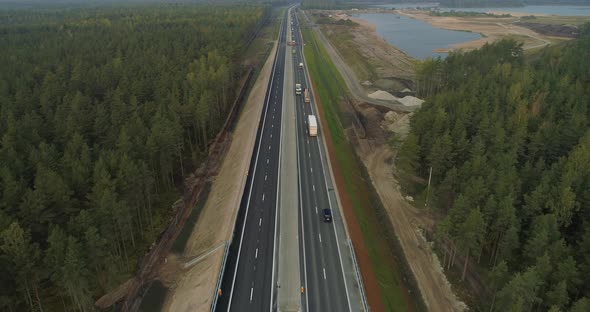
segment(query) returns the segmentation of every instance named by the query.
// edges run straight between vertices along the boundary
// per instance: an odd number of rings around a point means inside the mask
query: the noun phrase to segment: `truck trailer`
[[[313,115],[309,115],[308,117],[309,135],[313,137],[317,136],[317,121],[315,116]]]
[[[310,103],[310,99],[309,92],[308,88],[305,88],[304,91],[304,102],[306,103]]]

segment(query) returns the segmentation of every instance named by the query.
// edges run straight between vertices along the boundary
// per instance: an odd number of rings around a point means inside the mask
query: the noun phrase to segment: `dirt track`
[[[392,151],[386,146],[380,146],[371,151],[364,151],[362,159],[367,168],[373,184],[389,216],[413,274],[416,280],[426,306],[431,311],[458,311],[463,310],[461,303],[457,300],[443,272],[440,264],[427,243],[419,233],[418,228],[431,228],[433,220],[417,209],[406,202],[400,193],[398,184],[393,175],[390,161],[392,157]]]

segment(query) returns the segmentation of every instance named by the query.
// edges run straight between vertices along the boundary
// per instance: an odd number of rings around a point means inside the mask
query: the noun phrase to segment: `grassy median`
[[[371,197],[372,192],[370,182],[364,169],[350,143],[345,136],[343,124],[347,124],[346,116],[339,108],[339,102],[343,100],[342,95],[349,92],[341,76],[323,47],[309,27],[302,27],[305,45],[304,52],[309,71],[313,81],[316,99],[324,114],[324,118],[328,129],[323,129],[323,133],[331,139],[333,150],[333,159],[338,163],[332,164],[341,172],[344,183],[344,189],[340,188],[340,194],[345,193],[352,207],[352,211],[356,220],[348,220],[358,224],[379,289],[381,300],[386,311],[402,311],[413,310],[414,303],[407,295],[407,291],[397,260],[392,252],[388,241],[391,237],[378,215],[375,200]]]

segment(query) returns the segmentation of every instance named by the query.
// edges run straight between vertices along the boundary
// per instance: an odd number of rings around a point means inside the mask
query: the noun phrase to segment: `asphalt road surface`
[[[296,159],[298,186],[298,235],[301,288],[301,311],[333,311],[342,312],[356,310],[359,304],[358,284],[352,282],[353,271],[340,212],[335,201],[334,190],[329,187],[329,172],[324,166],[327,159],[319,137],[309,137],[307,115],[317,115],[313,98],[310,103],[304,103],[303,96],[289,91],[284,93],[284,88],[295,88],[294,83],[301,83],[303,88],[310,86],[306,71],[298,66],[303,62],[301,40],[298,23],[293,10],[286,10],[280,30],[278,46],[266,95],[255,147],[241,204],[221,286],[222,294],[218,299],[216,311],[277,311],[277,268],[277,241],[278,237],[277,214],[281,142],[283,116],[281,115],[284,96],[295,96],[295,101],[285,101],[295,107],[296,142],[285,142],[285,144],[296,144]],[[324,222],[322,211],[327,208],[332,210],[333,222]],[[293,46],[287,45],[287,32],[290,32],[297,44]],[[292,68],[285,68],[285,57],[292,58]],[[284,86],[285,76],[289,75],[288,82],[294,82],[292,86]],[[291,11],[292,25],[287,18]],[[318,135],[324,135],[319,128]]]
[[[342,222],[337,204],[330,200],[330,193],[334,190],[328,189],[322,157],[325,152],[320,146],[319,137],[309,137],[308,120],[308,115],[316,115],[319,121],[312,97],[311,103],[304,103],[303,95],[296,95],[297,127],[297,140],[300,199],[300,254],[303,272],[301,276],[305,291],[302,305],[306,311],[350,311],[349,287],[345,280],[337,234],[334,222]],[[299,63],[303,62],[300,29],[296,17],[291,28],[296,44],[288,57],[293,57],[295,83],[301,83],[303,88],[308,88],[310,84],[303,69],[299,68]],[[332,208],[333,222],[324,222],[322,210]],[[323,135],[320,128],[317,135]]]
[[[284,21],[281,25],[278,46],[267,91],[259,130],[258,130],[255,150],[250,167],[246,186],[242,201],[234,234],[234,238],[231,244],[221,287],[222,293],[218,300],[216,311],[270,311],[274,304],[273,300],[275,272],[275,250],[277,185],[279,161],[282,98],[285,55],[286,20],[288,11],[285,11]]]

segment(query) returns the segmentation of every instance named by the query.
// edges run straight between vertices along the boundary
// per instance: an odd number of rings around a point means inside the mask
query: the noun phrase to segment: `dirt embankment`
[[[345,61],[353,70],[359,83],[364,86],[367,94],[376,90],[381,89],[391,92],[398,92],[408,88],[412,88],[415,75],[413,59],[400,50],[386,42],[376,31],[375,25],[361,19],[355,18],[342,11],[333,11],[331,19],[336,21],[349,20],[353,22],[349,24],[321,24],[321,30]]]
[[[466,309],[466,305],[456,297],[444,273],[441,263],[428,242],[421,233],[424,231],[432,231],[438,218],[426,210],[414,207],[411,203],[411,198],[404,198],[400,190],[399,184],[394,174],[395,166],[394,160],[396,152],[386,143],[392,134],[404,139],[409,130],[409,120],[412,113],[398,113],[375,107],[369,104],[362,103],[355,106],[365,125],[367,137],[363,139],[355,138],[350,139],[368,172],[372,183],[380,199],[392,225],[406,260],[407,266],[413,275],[415,284],[419,290],[425,305],[429,311],[462,311]]]
[[[184,312],[209,310],[215,291],[216,282],[219,275],[224,248],[217,248],[231,238],[233,223],[235,219],[239,205],[253,147],[265,94],[265,90],[270,74],[273,58],[276,48],[276,43],[273,49],[252,89],[244,106],[232,136],[232,140],[218,174],[214,179],[207,201],[191,234],[182,256],[183,260],[189,260],[205,254],[196,264],[189,268],[168,273],[169,278],[164,278],[170,289],[163,306],[162,311],[177,311]]]
[[[525,27],[545,36],[561,37],[568,38],[575,38],[579,31],[577,27],[569,25],[557,25],[528,22],[520,21],[522,22],[516,22],[516,24]]]

